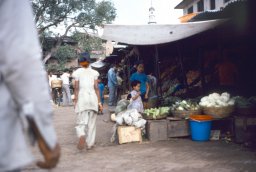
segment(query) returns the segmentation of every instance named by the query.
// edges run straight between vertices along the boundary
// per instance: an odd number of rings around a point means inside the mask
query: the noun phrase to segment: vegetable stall
[[[131,55],[130,50],[125,56],[126,59],[130,59],[135,56],[135,60],[143,60],[145,64],[145,70],[146,74],[153,73],[156,77],[158,81],[158,102],[142,113],[140,118],[146,119],[147,123],[143,127],[152,140],[166,140],[170,137],[182,137],[190,135],[188,122],[191,114],[198,115],[210,115],[213,117],[212,124],[212,129],[220,131],[221,138],[233,138],[237,142],[246,142],[246,135],[250,135],[255,138],[255,131],[256,105],[255,101],[256,89],[256,77],[255,40],[252,40],[253,36],[253,32],[247,32],[249,28],[237,28],[240,18],[236,18],[223,23],[211,20],[214,24],[206,27],[201,24],[205,22],[209,24],[209,21],[187,23],[180,25],[169,25],[163,26],[159,25],[133,26],[124,26],[106,25],[103,38],[123,43],[129,46],[135,54]],[[233,86],[220,85],[219,72],[216,70],[219,63],[224,57],[225,53],[229,54],[231,60],[237,67],[237,79]],[[202,29],[200,32],[185,36],[179,32],[185,30],[186,34],[188,29],[183,29],[187,26],[191,26],[190,33],[194,32],[193,28],[198,28]],[[134,63],[130,60],[129,65]],[[156,32],[151,32],[153,28]]]

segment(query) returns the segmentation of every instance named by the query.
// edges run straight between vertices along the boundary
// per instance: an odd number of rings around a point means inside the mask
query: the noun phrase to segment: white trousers
[[[63,84],[63,88],[62,86],[63,92],[63,105],[71,105],[72,104],[71,100],[71,96],[70,89],[68,84]]]
[[[95,111],[89,110],[84,111],[79,113],[77,113],[77,117],[76,122],[77,126],[75,127],[77,136],[79,139],[81,136],[85,136],[86,138],[86,142],[88,147],[90,147],[94,145],[95,144],[96,128],[96,124],[97,114]]]

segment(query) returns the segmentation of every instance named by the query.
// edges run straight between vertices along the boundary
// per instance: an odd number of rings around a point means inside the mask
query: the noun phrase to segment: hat
[[[86,61],[90,63],[91,62],[90,55],[89,53],[85,52],[80,54],[80,58],[78,60],[79,63],[84,62]]]

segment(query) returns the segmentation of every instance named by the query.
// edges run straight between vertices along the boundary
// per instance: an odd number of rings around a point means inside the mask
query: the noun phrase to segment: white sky
[[[108,0],[112,2],[113,2],[116,9],[116,13],[117,15],[115,21],[113,21],[113,24],[147,24],[149,20],[149,9],[151,6],[151,0]],[[166,24],[179,23],[179,19],[178,18],[182,16],[184,11],[180,10],[174,9],[175,6],[179,4],[182,0],[152,0],[152,4],[155,9],[155,19],[158,25],[159,24]],[[52,28],[53,32],[63,34],[65,31],[65,26],[63,25],[59,25],[58,28]],[[99,29],[97,34],[102,35],[103,30]],[[101,0],[95,0],[98,1],[103,1]]]
[[[147,24],[149,20],[149,9],[151,5],[151,0],[110,0],[113,2],[116,9],[117,16],[113,24]],[[184,11],[180,10],[174,9],[175,6],[179,4],[182,0],[152,0],[152,4],[155,9],[155,17],[157,24],[164,24],[177,23],[179,22],[178,18],[182,16]]]

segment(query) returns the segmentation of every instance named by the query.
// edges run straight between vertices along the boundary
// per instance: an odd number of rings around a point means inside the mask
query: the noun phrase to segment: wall
[[[224,0],[215,0],[216,5],[215,3],[216,9],[214,10],[219,10],[223,7],[224,7],[231,2],[237,1],[235,0],[231,0],[228,2],[224,4]],[[192,4],[193,6],[193,12],[197,12],[198,11],[197,7],[197,3],[201,0],[195,0],[194,2],[190,4],[186,7],[183,10],[183,14],[185,15],[189,13],[187,13],[188,9],[189,8],[190,8]],[[210,10],[210,0],[204,0],[204,11]]]

